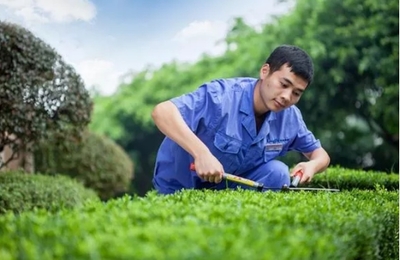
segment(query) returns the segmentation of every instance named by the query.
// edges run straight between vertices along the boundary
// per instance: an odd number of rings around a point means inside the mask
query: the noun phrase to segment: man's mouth
[[[279,102],[276,100],[274,100],[276,104],[279,108],[284,108],[284,105],[283,105]]]

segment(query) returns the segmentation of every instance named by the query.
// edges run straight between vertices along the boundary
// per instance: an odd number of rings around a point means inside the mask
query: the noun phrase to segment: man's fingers
[[[311,181],[311,177],[307,175],[303,175],[303,177],[300,182],[301,183],[309,183]]]
[[[209,181],[209,175],[204,173],[200,173],[202,174],[198,174],[201,179],[205,181]]]
[[[202,175],[202,179],[206,181],[211,182],[218,183],[222,181],[222,174],[220,172],[212,174],[210,173]]]
[[[212,182],[214,178],[211,174],[208,173],[204,174],[200,175],[200,176],[203,180],[208,182]]]
[[[300,167],[302,166],[296,166],[292,171],[290,175],[292,178],[295,174],[296,173],[303,168]]]
[[[209,182],[212,182],[217,183],[221,182],[222,178],[222,174],[220,173],[216,173],[212,175],[209,177]]]
[[[216,183],[220,183],[222,181],[223,171],[224,173],[223,169],[221,170],[217,173],[216,180],[215,179]]]
[[[223,171],[224,170],[221,170],[217,171],[211,171],[205,172],[197,171],[198,176],[203,180],[209,182],[211,182],[218,183],[222,181]]]

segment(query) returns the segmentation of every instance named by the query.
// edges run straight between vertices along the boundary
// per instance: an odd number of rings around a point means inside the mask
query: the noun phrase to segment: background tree
[[[357,0],[319,0],[317,1],[298,1],[294,12],[281,18],[279,28],[282,32],[280,41],[299,45],[306,49],[313,57],[315,64],[316,75],[314,84],[306,93],[299,106],[305,115],[311,127],[324,142],[333,156],[333,163],[352,168],[358,168],[388,171],[398,170],[399,143],[398,138],[399,124],[398,117],[399,105],[398,74],[399,68],[398,33],[399,1],[389,0],[378,2],[370,0],[363,1]]]
[[[6,166],[9,162],[18,157],[29,157],[33,144],[38,140],[45,138],[49,134],[63,138],[67,136],[73,140],[79,140],[80,133],[90,122],[92,107],[92,101],[80,77],[71,66],[65,63],[60,55],[50,46],[26,29],[18,25],[0,21],[0,148],[8,147],[11,153],[6,160],[0,164],[0,168]],[[26,170],[33,172],[33,166],[31,165]]]

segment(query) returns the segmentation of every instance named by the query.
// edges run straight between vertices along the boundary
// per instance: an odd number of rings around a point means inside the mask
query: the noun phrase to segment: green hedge
[[[6,171],[0,173],[0,213],[3,214],[9,212],[19,213],[36,209],[44,209],[53,212],[66,208],[68,209],[84,205],[87,200],[98,200],[99,198],[93,190],[85,188],[82,184],[66,176],[50,176],[38,174],[29,174],[17,171]]]
[[[291,193],[282,193],[272,192],[262,193],[246,190],[214,192],[216,191],[187,191],[167,196],[158,196],[154,193],[150,193],[144,198],[137,197],[133,199],[125,197],[102,203],[98,202],[87,205],[84,209],[64,211],[53,214],[47,212],[25,213],[18,217],[11,214],[0,218],[0,259],[173,259],[334,259],[398,259],[398,230],[399,226],[398,191],[387,191],[379,189],[370,191],[360,190],[331,193],[322,192],[314,193],[301,192]]]
[[[325,172],[315,175],[315,176],[310,184],[304,185],[305,187],[332,188],[344,190],[351,190],[355,189],[362,190],[374,190],[376,186],[381,186],[388,190],[399,190],[399,175],[393,173],[389,174],[381,172],[367,171],[357,170],[353,170],[342,168],[338,166],[333,166],[328,168]]]
[[[105,136],[90,132],[86,130],[83,134],[83,142],[76,143],[67,139],[60,141],[57,137],[52,137],[45,140],[37,145],[34,154],[36,171],[51,175],[60,174],[75,178],[81,181],[87,187],[95,190],[101,199],[106,200],[112,198],[120,193],[128,192],[134,175],[134,163],[122,148],[111,139]]]

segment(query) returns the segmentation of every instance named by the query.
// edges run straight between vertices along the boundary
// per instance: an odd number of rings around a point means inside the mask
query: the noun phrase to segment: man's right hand
[[[196,157],[194,162],[195,168],[195,170],[198,176],[202,179],[209,182],[220,183],[222,180],[222,176],[224,172],[224,170],[222,164],[209,152],[206,153],[201,155],[201,156]]]

